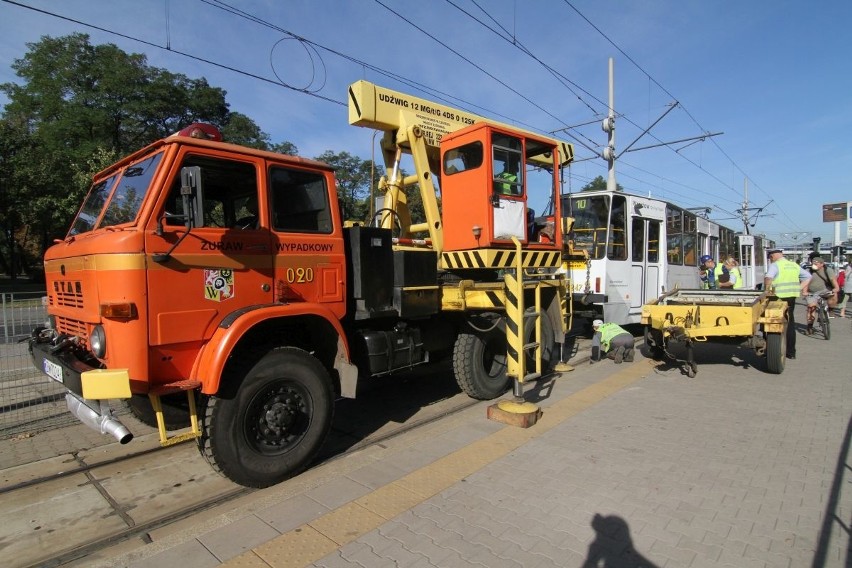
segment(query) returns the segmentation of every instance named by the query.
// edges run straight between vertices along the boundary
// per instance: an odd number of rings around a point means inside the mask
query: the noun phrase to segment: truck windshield
[[[135,220],[163,153],[156,153],[95,184],[90,191],[69,231],[69,237],[96,229],[131,222]]]

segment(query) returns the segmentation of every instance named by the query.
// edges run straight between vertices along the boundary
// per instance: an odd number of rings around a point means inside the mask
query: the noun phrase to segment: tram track
[[[167,448],[154,448],[118,457],[98,463],[88,464],[59,473],[31,480],[3,488],[0,494],[10,494],[28,488],[32,489],[58,479],[79,474],[85,475],[89,483],[93,485],[109,505],[113,514],[121,518],[128,526],[124,529],[105,536],[76,544],[46,558],[40,558],[36,562],[22,566],[56,567],[78,561],[98,552],[138,537],[145,543],[153,542],[149,533],[186,519],[215,507],[219,507],[260,490],[235,486],[230,490],[209,495],[203,499],[144,522],[136,523],[127,513],[126,507],[110,497],[109,492],[93,474],[99,468],[116,465],[135,459],[144,458],[172,448],[186,447],[186,442]],[[447,418],[482,403],[459,394],[459,402],[454,402],[438,412],[420,419],[413,419],[381,433],[351,444],[343,451],[327,454],[311,466],[312,468],[345,458],[350,455],[375,445],[380,445],[394,438]],[[351,433],[334,429],[330,437],[351,437]]]
[[[215,508],[226,506],[259,490],[234,485],[210,470],[193,447],[184,442],[165,448],[157,446],[90,463],[75,455],[80,462],[76,467],[0,488],[0,515],[7,515],[2,503],[34,501],[44,502],[49,491],[61,491],[56,485],[64,486],[65,495],[57,492],[54,501],[68,501],[72,493],[85,493],[92,505],[83,531],[76,531],[60,524],[64,521],[34,507],[28,513],[45,525],[50,517],[57,527],[39,527],[43,532],[37,535],[23,522],[7,538],[0,529],[0,547],[6,542],[14,542],[11,547],[24,553],[13,566],[83,566],[87,557],[136,539],[143,543],[154,543],[167,534],[169,526]],[[449,367],[436,373],[433,368],[427,376],[416,369],[403,375],[374,382],[355,399],[337,400],[333,428],[312,469],[340,460],[369,448],[382,445],[392,439],[442,421],[485,402],[471,399],[460,392]],[[81,520],[76,511],[65,511],[64,523],[71,526]],[[576,343],[570,356],[574,364],[588,359],[578,355]],[[45,532],[55,531],[54,536],[46,538]],[[50,550],[46,543],[53,543],[56,549]]]

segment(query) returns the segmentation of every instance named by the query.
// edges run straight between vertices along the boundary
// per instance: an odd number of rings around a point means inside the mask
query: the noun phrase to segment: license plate
[[[43,363],[43,368],[45,373],[50,377],[58,382],[63,383],[63,375],[61,366],[50,361],[44,358]]]

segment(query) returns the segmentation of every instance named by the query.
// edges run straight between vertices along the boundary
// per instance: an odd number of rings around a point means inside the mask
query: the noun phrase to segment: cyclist
[[[813,326],[820,295],[829,295],[822,293],[832,292],[835,305],[839,287],[835,273],[830,267],[826,266],[823,258],[815,255],[812,259],[811,272],[813,276],[804,290],[807,302],[807,327],[806,334],[811,335],[814,333]],[[831,303],[831,298],[826,299]]]

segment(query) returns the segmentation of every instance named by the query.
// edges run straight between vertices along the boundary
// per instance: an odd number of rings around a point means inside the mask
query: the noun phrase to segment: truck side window
[[[503,195],[519,196],[523,194],[523,188],[522,145],[520,140],[503,134],[494,134],[492,142],[492,169],[494,192]]]
[[[477,168],[481,166],[483,162],[483,146],[481,142],[477,141],[444,152],[443,160],[443,173],[449,175]]]
[[[273,215],[273,229],[277,231],[290,232],[332,233],[332,226],[326,179],[321,173],[286,168],[279,166],[272,166],[269,173],[271,204]]]
[[[237,228],[239,222],[246,224],[245,218],[249,213],[248,202],[251,196],[257,196],[257,173],[254,164],[205,156],[189,155],[184,160],[181,166],[201,166],[204,192],[204,227]],[[179,174],[174,181],[166,205],[166,212],[184,214],[180,190],[181,181]],[[170,225],[183,225],[183,219],[170,219],[166,221]],[[245,225],[239,228],[250,228]]]

